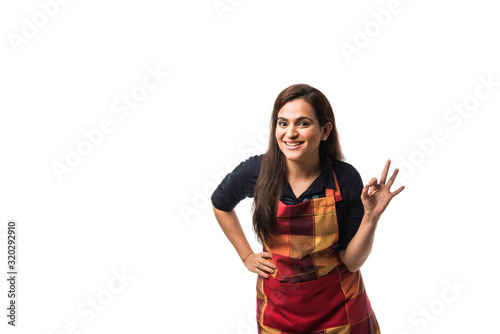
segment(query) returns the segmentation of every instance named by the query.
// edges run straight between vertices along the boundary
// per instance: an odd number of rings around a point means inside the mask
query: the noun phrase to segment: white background
[[[275,97],[290,84],[307,83],[321,90],[332,103],[346,160],[358,170],[366,184],[372,176],[379,177],[387,158],[402,171],[395,189],[403,183],[407,188],[393,200],[379,224],[372,254],[362,269],[366,289],[384,334],[445,333],[491,333],[498,329],[497,245],[498,233],[498,132],[500,100],[500,59],[498,10],[491,1],[401,1],[389,18],[380,14],[392,6],[390,1],[220,1],[231,9],[218,14],[213,1],[77,1],[59,2],[27,0],[1,3],[0,86],[0,237],[2,278],[6,276],[6,228],[9,218],[18,221],[18,327],[7,326],[7,281],[0,283],[1,333],[255,333],[255,274],[248,272],[215,220],[209,199],[218,182],[240,162],[266,150],[269,120]],[[66,164],[67,151],[85,143],[84,131],[95,130],[103,119],[110,119],[115,128],[101,138],[71,171],[58,178],[52,164]],[[123,94],[139,93],[148,68],[168,73],[126,117],[114,111]],[[251,230],[251,199],[246,199],[235,209],[256,253],[261,250]],[[470,102],[466,117],[446,110]],[[42,13],[43,3],[52,3],[52,17]],[[348,44],[358,51],[347,57],[341,48]],[[434,131],[441,131],[441,142],[430,143]],[[495,82],[488,92],[479,77]],[[127,278],[124,283],[113,279],[122,270]],[[30,31],[27,21],[39,25]],[[483,99],[474,98],[478,89]],[[89,304],[94,297],[96,310]]]

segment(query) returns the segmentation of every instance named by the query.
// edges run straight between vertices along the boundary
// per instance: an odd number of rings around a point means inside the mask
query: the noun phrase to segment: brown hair
[[[321,141],[319,149],[321,155],[327,155],[330,159],[345,160],[340,146],[339,138],[332,108],[326,96],[317,89],[306,84],[296,84],[284,89],[278,96],[275,101],[270,123],[270,127],[269,146],[267,151],[262,157],[260,171],[256,184],[254,194],[254,199],[252,207],[253,215],[252,221],[254,230],[261,242],[268,245],[275,230],[275,220],[278,204],[283,194],[286,183],[286,158],[279,147],[275,136],[278,114],[281,108],[287,103],[298,98],[302,99],[311,105],[320,124],[320,126],[324,126],[328,122],[332,122],[333,126],[332,130],[326,141]]]

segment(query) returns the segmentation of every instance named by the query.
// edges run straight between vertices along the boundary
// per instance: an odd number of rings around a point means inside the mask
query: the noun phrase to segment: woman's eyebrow
[[[296,118],[296,121],[300,121],[301,120],[306,119],[312,122],[313,122],[312,119],[308,118],[310,117],[305,116],[301,116],[301,117]],[[288,121],[288,119],[283,117],[278,117],[278,120],[282,119],[283,120]]]

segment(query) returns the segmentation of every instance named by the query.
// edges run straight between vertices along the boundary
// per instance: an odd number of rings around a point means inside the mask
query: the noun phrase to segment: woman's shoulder
[[[356,168],[351,164],[345,161],[338,160],[336,159],[330,158],[331,163],[337,178],[340,182],[341,179],[347,179],[347,180],[360,177],[360,175]]]
[[[258,167],[260,168],[261,161],[264,154],[258,154],[260,155],[255,155],[248,157],[245,161],[253,167]]]
[[[245,174],[248,176],[252,176],[258,175],[260,171],[261,162],[262,156],[265,154],[261,154],[259,155],[254,155],[249,157],[241,162],[240,163],[232,172],[234,175]]]
[[[363,189],[363,182],[360,174],[355,167],[351,164],[347,162],[335,159],[330,159],[332,163],[332,166],[340,188],[344,198],[347,198],[349,202],[358,199],[362,189]]]
[[[220,183],[211,196],[212,204],[217,208],[224,211],[230,211],[242,200],[246,197],[253,197],[255,185],[260,171],[260,162],[263,155],[253,155],[242,161],[229,173],[228,173]]]

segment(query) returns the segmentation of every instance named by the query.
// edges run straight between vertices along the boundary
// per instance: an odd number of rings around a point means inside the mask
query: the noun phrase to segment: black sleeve
[[[361,193],[364,186],[360,174],[353,166],[346,164],[348,168],[348,171],[346,170],[345,178],[343,187],[339,184],[343,198],[343,202],[345,199],[343,214],[338,222],[339,226],[339,246],[337,249],[342,250],[346,249],[351,239],[353,238],[357,231],[364,215],[364,207],[361,200]]]
[[[247,197],[253,197],[255,186],[260,170],[260,163],[262,155],[257,155],[249,158],[235,167],[233,171],[227,174],[212,194],[211,199],[212,203],[217,209],[225,211],[230,211],[235,208],[238,203]]]

